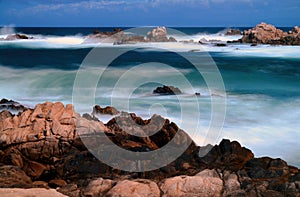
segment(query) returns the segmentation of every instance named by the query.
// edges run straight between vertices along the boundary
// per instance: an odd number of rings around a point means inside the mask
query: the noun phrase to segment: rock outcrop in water
[[[97,105],[95,106],[94,106],[92,114],[95,115],[99,114],[110,115],[115,115],[119,113],[119,112],[116,108],[109,106],[102,108],[101,106]]]
[[[176,87],[172,86],[167,86],[165,85],[161,87],[158,87],[154,90],[153,91],[154,94],[167,95],[175,95],[180,94],[182,93],[180,89]]]
[[[28,110],[28,108],[21,104],[12,100],[5,99],[1,99],[0,104],[0,111],[5,110],[7,110],[17,112],[22,112],[26,110],[27,108]]]
[[[110,32],[106,32],[94,31],[94,34],[87,37],[87,38],[84,43],[92,43],[96,42],[105,43],[113,43],[117,45],[124,44],[133,44],[137,43],[154,42],[176,42],[176,39],[172,37],[167,37],[167,29],[164,27],[157,27],[148,32],[146,36],[136,35],[130,35],[126,34],[120,29],[115,29],[114,31]]]
[[[238,29],[227,29],[225,35],[227,36],[238,35],[242,35],[242,32]]]
[[[176,40],[172,37],[168,38],[167,35],[167,29],[164,27],[158,27],[156,28],[151,31],[147,33],[147,36],[146,41],[153,42],[176,42]]]
[[[282,30],[278,29],[274,26],[269,24],[263,23],[257,25],[255,25],[257,26],[251,29],[243,31],[243,37],[236,41],[232,42],[249,43],[263,44],[282,45],[300,45],[300,28],[296,26],[290,31],[286,32]]]
[[[261,158],[255,158],[252,152],[235,141],[224,140],[218,145],[213,146],[199,147],[192,141],[186,151],[178,158],[166,166],[155,170],[142,173],[131,173],[111,168],[94,157],[85,146],[81,140],[79,133],[93,133],[106,136],[117,145],[125,149],[136,152],[141,152],[157,150],[174,138],[175,134],[180,133],[175,142],[179,146],[191,138],[175,124],[157,115],[148,120],[144,120],[136,115],[123,112],[105,124],[98,120],[89,120],[82,117],[73,110],[73,106],[47,102],[42,104],[38,104],[34,109],[28,109],[16,115],[4,110],[0,113],[0,194],[18,192],[14,194],[37,195],[31,192],[40,191],[59,196],[55,191],[46,189],[53,188],[60,193],[70,196],[215,196],[299,196],[300,180],[299,169],[288,165],[284,160],[265,157]],[[148,137],[139,137],[135,134],[148,134],[154,130],[158,130],[155,134]],[[39,190],[5,189],[1,188],[46,188]]]
[[[24,34],[20,34],[19,33],[15,34],[11,34],[6,37],[7,38],[1,39],[0,40],[7,41],[20,40],[24,40],[33,39],[33,37],[28,36]]]

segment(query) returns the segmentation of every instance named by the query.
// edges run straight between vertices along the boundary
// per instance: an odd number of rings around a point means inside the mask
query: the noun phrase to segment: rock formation
[[[263,23],[257,25],[255,25],[257,26],[251,29],[243,31],[243,37],[240,39],[236,41],[230,41],[230,42],[251,43],[262,44],[283,45],[300,45],[300,28],[296,26],[291,31],[285,32],[282,30],[278,29],[274,26],[269,24]]]
[[[98,105],[97,105],[95,106],[94,106],[92,114],[95,115],[99,114],[114,115],[118,114],[119,112],[116,108],[108,106],[104,108],[102,108]]]
[[[169,86],[163,85],[165,86],[159,87],[158,87],[154,90],[153,91],[154,94],[167,95],[172,95],[181,94],[182,92],[177,87]]]
[[[19,103],[12,100],[2,99],[0,102],[0,111],[5,110],[13,111],[14,112],[22,112],[27,109],[29,109],[23,105],[22,105]]]
[[[0,39],[0,40],[5,41],[21,40],[34,39],[33,37],[28,36],[24,34],[20,34],[19,33],[15,34],[11,34],[6,36],[6,38],[4,38]]]
[[[238,35],[242,35],[242,32],[240,30],[236,29],[227,29],[225,35],[227,36]]]
[[[147,36],[146,40],[150,42],[176,42],[176,40],[172,37],[168,38],[167,35],[167,29],[164,27],[158,27],[156,28],[151,31],[147,33]]]
[[[105,124],[96,119],[89,120],[81,116],[73,110],[73,106],[47,102],[42,104],[38,104],[34,109],[28,109],[15,115],[5,110],[0,112],[0,188],[10,188],[8,189],[0,189],[0,195],[10,192],[17,195],[35,195],[37,191],[44,192],[53,196],[63,196],[56,192],[69,196],[196,196],[299,196],[300,180],[300,173],[298,168],[289,165],[283,160],[266,157],[260,158],[255,158],[252,152],[235,141],[223,140],[219,145],[202,147],[198,147],[193,141],[181,156],[166,166],[155,170],[141,173],[127,172],[111,168],[94,157],[84,145],[79,134],[90,134],[105,135],[118,146],[134,152],[141,152],[157,150],[165,145],[179,133],[175,143],[179,146],[191,138],[174,123],[157,115],[148,120],[144,120],[132,113],[121,113]],[[149,137],[140,137],[136,134],[145,134]],[[34,188],[29,190],[11,188]],[[157,131],[154,135],[149,135],[152,131]],[[46,190],[50,188],[57,190]]]
[[[111,32],[102,32],[98,30],[94,30],[93,34],[88,36],[84,42],[85,43],[98,43],[96,42],[105,43],[112,43],[117,42],[125,37],[127,37],[126,36],[122,30],[118,28],[116,28]]]
[[[172,37],[167,38],[167,29],[164,27],[157,27],[147,33],[146,38],[145,36],[135,35],[128,35],[124,33],[121,29],[115,29],[114,31],[110,32],[101,32],[97,30],[91,35],[89,35],[85,41],[85,43],[91,43],[95,42],[106,43],[114,43],[115,45],[128,44],[132,44],[148,42],[176,42],[176,39]]]

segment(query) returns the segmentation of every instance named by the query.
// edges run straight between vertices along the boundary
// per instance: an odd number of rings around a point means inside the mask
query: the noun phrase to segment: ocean
[[[242,145],[251,149],[257,157],[264,156],[279,157],[285,160],[290,164],[300,167],[300,145],[298,141],[300,137],[300,56],[300,46],[277,46],[263,45],[251,46],[247,44],[232,44],[221,47],[213,45],[214,39],[223,42],[237,39],[242,36],[224,36],[225,28],[198,28],[194,27],[175,28],[175,32],[169,34],[179,41],[192,40],[198,41],[202,39],[212,42],[205,45],[181,42],[173,43],[148,43],[123,45],[84,43],[85,37],[96,29],[103,31],[110,31],[114,28],[37,28],[27,27],[17,28],[3,27],[0,31],[0,38],[12,33],[23,33],[37,38],[32,40],[0,41],[0,98],[6,98],[14,100],[31,107],[38,103],[49,101],[60,101],[65,104],[74,103],[76,111],[82,113],[92,113],[92,104],[98,104],[102,106],[112,105],[121,110],[133,112],[144,118],[149,118],[156,113],[168,118],[188,133],[198,145],[215,144],[220,142],[222,138],[239,141]],[[179,87],[184,94],[178,95],[160,96],[152,94],[153,89],[164,84]],[[104,55],[109,50],[117,56]],[[98,117],[105,122],[111,117]],[[123,28],[130,33],[131,28]],[[94,62],[94,58],[98,58],[100,62]],[[199,92],[201,96],[195,96],[195,92]],[[99,56],[90,56],[93,52]],[[244,27],[238,29],[243,30],[248,28]],[[103,64],[107,60],[108,64]]]

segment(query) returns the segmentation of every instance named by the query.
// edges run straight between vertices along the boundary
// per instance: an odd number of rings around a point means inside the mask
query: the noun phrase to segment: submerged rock
[[[216,44],[215,45],[215,46],[220,47],[224,47],[228,46],[224,43],[218,43]]]

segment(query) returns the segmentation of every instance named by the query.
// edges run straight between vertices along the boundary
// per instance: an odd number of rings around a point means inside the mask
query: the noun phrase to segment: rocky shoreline
[[[258,44],[281,45],[300,45],[300,29],[297,25],[289,31],[285,32],[283,30],[279,29],[272,25],[263,22],[250,29],[246,30],[242,32],[238,29],[227,29],[223,36],[229,36],[240,35],[243,37],[239,39],[227,41],[228,44],[239,43],[248,44],[252,44],[252,46],[256,46]],[[82,44],[93,43],[113,43],[114,45],[133,44],[141,43],[170,42],[178,42],[174,37],[168,35],[167,28],[163,26],[154,28],[145,35],[134,35],[126,34],[122,29],[116,28],[110,32],[102,32],[98,30],[94,30],[93,34],[87,36]],[[184,40],[178,41],[182,43],[207,44],[214,44],[214,46],[221,47],[228,46],[220,40],[206,40],[204,37],[200,40]],[[1,38],[0,41],[27,40],[36,38],[23,34],[18,33],[14,34],[10,34],[5,38]]]
[[[251,150],[241,146],[238,142],[223,139],[219,145],[208,145],[204,147],[199,147],[192,141],[185,152],[178,158],[167,166],[151,171],[140,173],[130,172],[114,169],[95,158],[85,146],[78,133],[95,133],[108,136],[110,140],[124,149],[136,152],[145,152],[159,149],[169,142],[180,131],[180,135],[176,140],[175,146],[180,146],[191,138],[174,123],[158,115],[153,115],[152,121],[163,123],[158,132],[148,137],[139,137],[126,133],[117,122],[124,122],[126,127],[131,129],[132,133],[150,133],[157,125],[147,126],[151,120],[144,120],[132,113],[120,112],[105,125],[95,117],[95,113],[102,113],[113,114],[117,113],[115,108],[95,106],[92,114],[81,115],[75,112],[72,105],[64,106],[61,102],[54,103],[48,102],[36,105],[34,109],[25,108],[19,109],[19,113],[15,115],[6,110],[9,104],[0,113],[0,196],[12,196],[21,195],[39,196],[43,194],[51,196],[128,196],[239,196],[300,196],[300,173],[298,168],[289,165],[281,159],[275,159],[267,157],[255,158]],[[133,120],[135,124],[145,126],[143,131],[129,124]],[[202,157],[199,152],[206,150],[210,151]],[[13,105],[17,102],[2,100],[9,102]]]

